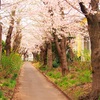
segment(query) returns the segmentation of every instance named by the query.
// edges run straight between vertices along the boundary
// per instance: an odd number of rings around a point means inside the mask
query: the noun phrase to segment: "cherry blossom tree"
[[[67,46],[68,44],[67,42],[69,41],[67,37],[68,37],[70,31],[69,29],[71,28],[67,28],[71,25],[67,25],[72,22],[68,21],[65,21],[69,19],[71,15],[69,15],[69,13],[71,10],[69,6],[67,7],[64,6],[66,2],[57,0],[54,3],[52,0],[48,1],[44,0],[46,1],[42,1],[44,5],[42,9],[42,16],[44,19],[43,24],[44,22],[44,27],[43,27],[46,33],[44,34],[47,34],[46,37],[48,44],[47,43],[48,47],[50,43],[51,44],[52,39],[53,39],[56,45],[58,52],[60,60],[62,70],[62,74],[65,75],[67,69],[68,72],[67,64],[66,53]],[[52,49],[50,45],[49,49],[50,51],[50,47]],[[44,7],[44,12],[43,10]]]
[[[16,20],[14,20],[16,9],[16,7],[14,7],[14,8],[11,12],[11,19],[10,24],[7,35],[6,42],[6,54],[8,57],[11,52],[11,36],[13,31],[14,25],[14,21]]]
[[[18,18],[16,24],[17,24],[16,29],[16,35],[15,33],[13,41],[13,45],[12,49],[13,47],[13,52],[19,52],[21,41],[22,38],[21,29],[22,31],[20,23],[21,19],[22,18]]]
[[[0,59],[1,61],[2,51],[2,24],[0,19]],[[0,1],[0,10],[1,8],[1,0]],[[1,15],[0,17],[1,19]]]
[[[99,74],[100,66],[100,58],[99,60],[100,56],[100,37],[99,39],[100,35],[100,9],[99,0],[88,0],[90,1],[82,0],[78,0],[78,2],[76,1],[74,1],[78,4],[79,3],[80,8],[82,12],[87,20],[88,28],[89,35],[91,44],[91,58],[92,74],[93,78],[91,79],[93,79],[92,86],[92,90],[90,94],[86,97],[85,97],[80,100],[97,100],[99,98],[100,94],[100,76],[99,78],[100,74],[99,76],[100,72]],[[70,6],[80,12],[80,11],[77,7],[79,6],[76,6],[71,3],[70,2],[69,0],[65,0]]]
[[[2,6],[2,12],[1,13],[3,17],[2,18],[3,26],[4,26],[3,30],[6,29],[6,32],[4,33],[7,33],[6,42],[6,51],[7,55],[9,55],[11,51],[11,44],[13,44],[12,42],[14,35],[15,37],[16,30],[16,26],[18,30],[17,29],[17,33],[18,33],[20,34],[17,34],[17,38],[18,38],[19,35],[20,40],[21,38],[22,37],[19,31],[20,30],[22,30],[23,29],[28,25],[24,25],[22,26],[23,28],[21,29],[21,25],[19,30],[18,28],[18,24],[15,24],[19,21],[17,19],[21,16],[24,20],[24,17],[27,17],[26,11],[28,10],[26,5],[28,4],[29,5],[30,4],[30,0],[27,0],[27,4],[25,0],[21,0],[15,1],[11,0],[13,1],[3,1]],[[14,44],[16,44],[15,42],[14,40]],[[8,29],[8,34],[7,32]],[[15,39],[16,40],[17,40],[19,39]],[[14,46],[15,49],[15,45]],[[21,23],[22,25],[22,22]]]
[[[92,73],[93,77],[92,90],[92,94],[91,92],[89,100],[94,100],[98,99],[98,98],[100,95],[100,83],[99,85],[100,81],[100,76],[99,78],[100,74],[99,72],[100,70],[100,17],[99,4],[99,0],[91,0],[90,3],[89,7],[87,7],[91,9],[90,10],[88,9],[87,8],[82,1],[80,2],[79,3],[81,10],[87,19],[88,24],[88,28],[91,44],[91,53],[92,51],[91,56],[91,60],[92,70],[93,68]]]

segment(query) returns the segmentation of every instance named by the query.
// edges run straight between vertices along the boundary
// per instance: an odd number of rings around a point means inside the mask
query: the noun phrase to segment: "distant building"
[[[82,31],[87,33],[87,34],[81,35],[83,34],[79,34],[75,35],[75,37],[74,42],[75,42],[72,46],[74,51],[76,52],[77,56],[77,57],[81,57],[81,60],[84,60],[83,53],[85,50],[89,51],[91,54],[91,45],[89,36],[88,36],[87,30],[85,30],[87,21],[86,18],[83,18],[81,22],[80,23],[81,26],[83,26],[82,30],[83,29]],[[84,30],[85,31],[83,31],[83,30]]]
[[[77,55],[78,57],[81,56],[82,51],[85,50],[90,50],[91,52],[91,46],[89,37],[85,37],[79,34],[78,34],[75,39],[75,43],[73,44],[73,48],[76,52],[77,50]]]

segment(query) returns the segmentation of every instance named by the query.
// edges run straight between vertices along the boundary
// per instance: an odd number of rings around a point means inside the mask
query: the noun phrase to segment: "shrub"
[[[10,54],[9,56],[6,56],[4,53],[2,56],[1,62],[2,66],[1,66],[0,70],[2,74],[1,73],[2,77],[0,79],[1,82],[0,87],[6,88],[5,89],[7,90],[5,90],[1,88],[3,90],[1,91],[0,92],[0,100],[10,100],[11,96],[11,95],[9,97],[9,91],[12,95],[12,93],[15,87],[16,83],[16,79],[18,75],[18,73],[22,64],[22,61],[20,55],[16,53],[14,53]]]
[[[5,47],[6,45],[5,41],[2,40],[2,53],[6,52],[5,51]]]
[[[53,67],[56,68],[60,65],[59,64],[57,60],[54,60],[53,63]]]
[[[6,71],[5,75],[6,73],[5,77],[6,75],[6,77],[10,75],[11,74],[16,74],[19,70],[22,63],[21,56],[20,58],[19,54],[15,54],[13,53],[8,56],[4,55],[3,54],[1,61],[2,67],[2,71]]]
[[[41,66],[39,69],[44,72],[48,70],[48,67],[46,66]]]
[[[85,61],[90,62],[91,58],[91,54],[89,50],[85,49],[82,54],[83,57]]]

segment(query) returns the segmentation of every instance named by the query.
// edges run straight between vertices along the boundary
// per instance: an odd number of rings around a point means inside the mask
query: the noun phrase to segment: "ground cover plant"
[[[43,73],[54,83],[60,88],[68,95],[73,99],[71,100],[79,100],[77,99],[82,97],[81,96],[85,95],[92,90],[91,89],[92,76],[90,63],[88,62],[74,61],[73,63],[69,64],[69,69],[70,71],[66,76],[62,77],[61,70],[61,68],[60,67],[56,68],[54,68],[51,70],[49,70],[47,66],[45,67],[44,65],[44,67],[40,65],[42,64],[38,63],[40,62],[34,63],[34,67],[35,66]]]
[[[4,53],[2,56],[0,70],[0,100],[10,100],[12,98],[15,86],[16,86],[16,81],[18,74],[20,70],[21,64],[22,66],[22,61],[20,55],[16,53],[12,53],[8,56],[7,57]]]

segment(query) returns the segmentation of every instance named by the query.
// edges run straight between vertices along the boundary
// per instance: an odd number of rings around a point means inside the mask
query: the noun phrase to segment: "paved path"
[[[46,80],[46,79],[42,74],[38,72],[36,68],[34,68],[30,62],[25,62],[25,63],[21,71],[20,77],[19,78],[19,82],[20,84],[18,88],[18,92],[16,92],[14,97],[13,100],[68,100],[63,94],[50,83]]]

